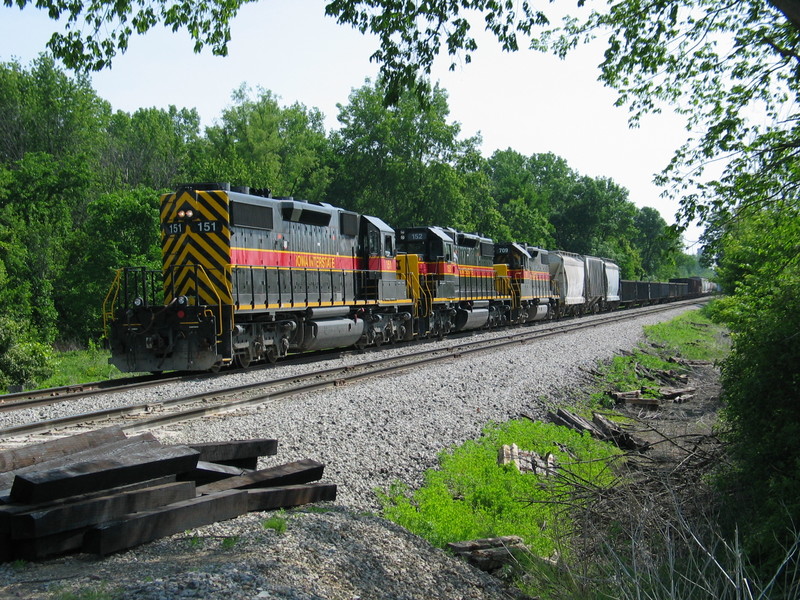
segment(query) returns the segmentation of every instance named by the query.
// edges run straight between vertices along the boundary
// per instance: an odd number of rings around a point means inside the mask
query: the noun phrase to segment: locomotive
[[[269,191],[219,184],[188,184],[160,198],[162,268],[159,272],[131,266],[119,270],[103,305],[104,325],[111,349],[110,363],[127,372],[158,372],[170,370],[214,370],[230,364],[246,367],[257,360],[273,362],[290,353],[350,346],[358,347],[430,337],[442,337],[451,332],[526,323],[672,298],[630,295],[614,261],[562,252],[552,252],[520,242],[495,243],[490,238],[436,226],[394,229],[378,218],[326,204],[271,196]]]

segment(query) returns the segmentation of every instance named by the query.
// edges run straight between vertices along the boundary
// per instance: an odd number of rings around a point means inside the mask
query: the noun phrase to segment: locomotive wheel
[[[235,355],[234,360],[237,366],[243,369],[245,369],[249,367],[251,363],[251,356],[249,351],[243,353],[239,353]]]
[[[266,348],[265,354],[266,358],[271,364],[276,364],[278,357],[278,351],[276,346],[272,345]]]

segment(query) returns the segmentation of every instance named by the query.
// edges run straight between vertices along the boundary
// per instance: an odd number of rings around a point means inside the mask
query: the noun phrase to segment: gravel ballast
[[[108,589],[112,597],[162,600],[176,598],[236,599],[495,598],[514,597],[497,581],[377,516],[379,505],[375,491],[398,480],[414,488],[421,483],[424,470],[436,466],[436,453],[479,436],[484,425],[526,415],[543,419],[549,407],[568,406],[573,391],[589,382],[589,372],[601,361],[634,347],[642,339],[642,326],[671,319],[693,305],[490,352],[474,354],[393,375],[199,420],[152,430],[157,439],[168,444],[259,438],[278,438],[278,455],[260,460],[260,468],[310,457],[326,465],[323,480],[339,486],[335,505],[319,505],[323,510],[302,509],[285,514],[287,529],[281,534],[261,526],[261,522],[275,513],[255,513],[153,542],[103,559],[83,554],[23,565],[0,565],[0,598],[52,598],[60,590]],[[172,386],[86,400],[74,405],[37,409],[35,416],[0,416],[0,427],[48,417],[97,409],[93,407],[127,404],[199,391],[205,386],[227,387],[258,378],[280,377],[315,367],[311,365],[286,365],[273,370],[233,375],[181,385],[179,393]],[[365,360],[364,356],[350,356],[324,362],[321,368]]]

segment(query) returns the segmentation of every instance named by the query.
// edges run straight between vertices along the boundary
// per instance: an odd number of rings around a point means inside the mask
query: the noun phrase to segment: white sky
[[[662,169],[687,136],[682,120],[670,113],[646,118],[639,129],[627,128],[627,109],[614,107],[615,94],[597,82],[603,47],[582,47],[564,61],[525,49],[513,54],[503,53],[492,39],[484,36],[471,62],[450,73],[448,56],[436,65],[434,77],[448,93],[452,120],[461,123],[463,136],[482,134],[484,156],[490,156],[495,150],[511,148],[525,155],[551,152],[566,159],[571,168],[584,175],[609,177],[630,191],[630,199],[638,206],[654,206],[668,223],[673,223],[678,204],[660,198],[661,190],[652,184],[653,175]],[[94,89],[116,109],[131,112],[143,107],[165,108],[170,105],[198,109],[204,125],[210,125],[231,102],[231,93],[243,83],[273,91],[285,106],[298,101],[325,113],[327,130],[338,128],[336,103],[347,104],[349,93],[377,75],[378,65],[368,60],[378,43],[324,15],[325,0],[265,0],[244,6],[233,23],[228,57],[214,57],[208,49],[194,55],[188,34],[159,27],[145,36],[132,37],[127,53],[115,58],[112,69],[92,75]],[[42,12],[28,7],[22,11],[4,6],[0,8],[0,62],[17,58],[25,67],[43,50],[56,24]],[[684,237],[692,253],[697,249],[690,244],[699,238],[699,229],[691,228]]]

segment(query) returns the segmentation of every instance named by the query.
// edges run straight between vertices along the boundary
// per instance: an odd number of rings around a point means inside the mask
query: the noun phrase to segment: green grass
[[[54,600],[112,600],[119,597],[119,591],[110,588],[104,583],[99,586],[81,589],[74,591],[60,591],[53,594]]]
[[[610,362],[599,365],[600,380],[597,392],[591,394],[591,408],[599,407],[612,408],[613,402],[605,391],[609,389],[622,392],[642,390],[642,396],[646,398],[658,397],[657,388],[661,385],[645,375],[647,371],[669,371],[684,372],[688,369],[668,360],[672,357],[679,357],[689,360],[699,360],[716,361],[725,357],[730,349],[730,339],[724,328],[712,322],[702,310],[684,313],[671,321],[645,327],[644,331],[647,341],[629,355],[614,357]]]
[[[61,387],[67,385],[72,385],[129,376],[131,373],[123,373],[114,366],[107,363],[111,353],[107,350],[98,348],[92,348],[85,350],[73,350],[55,353],[53,361],[54,373],[50,378],[39,383],[36,387],[41,388]]]
[[[724,328],[707,317],[704,310],[686,312],[671,321],[644,327],[646,337],[651,343],[661,346],[660,352],[661,356],[678,355],[687,360],[702,360],[715,361],[724,358],[730,350],[730,340]]]
[[[560,505],[551,501],[564,493],[566,479],[579,478],[598,486],[609,485],[615,479],[607,466],[607,460],[620,453],[616,448],[562,427],[528,420],[514,420],[501,425],[490,425],[485,429],[481,438],[440,454],[440,468],[426,471],[424,487],[413,492],[398,484],[379,494],[383,507],[384,516],[429,540],[433,545],[444,546],[449,542],[506,535],[519,535],[534,552],[541,556],[550,556],[558,546],[558,537],[571,526]],[[503,445],[516,443],[521,450],[535,451],[543,456],[551,452],[557,459],[562,476],[549,476],[520,473],[515,465],[497,465],[498,452]]]
[[[424,486],[414,491],[397,483],[378,493],[384,516],[441,547],[450,542],[506,535],[520,535],[533,554],[518,565],[523,574],[518,584],[544,598],[603,598],[602,585],[585,575],[597,572],[597,565],[577,565],[579,574],[567,566],[574,557],[570,556],[571,536],[578,525],[571,520],[583,500],[573,494],[582,489],[581,497],[591,498],[593,493],[614,486],[618,481],[610,465],[621,454],[616,447],[552,424],[520,420],[487,427],[480,438],[439,454],[439,468],[426,471]],[[596,389],[625,391],[654,388],[659,385],[644,375],[648,371],[682,369],[666,359],[674,355],[693,360],[719,360],[727,354],[730,343],[725,331],[711,322],[701,311],[694,311],[667,323],[645,328],[648,342],[628,356],[621,356],[601,366]],[[552,451],[560,465],[557,477],[521,474],[514,465],[499,466],[496,460],[501,445],[515,443],[522,450],[533,450],[542,455]],[[588,413],[602,405],[609,406],[610,398],[604,393],[591,394],[575,401],[584,407],[577,412]],[[535,557],[551,557],[557,550],[566,562],[554,568]],[[621,415],[609,411],[605,414],[612,419],[622,419]]]
[[[281,534],[285,532],[287,528],[287,519],[283,516],[284,512],[280,510],[278,514],[270,517],[261,522],[262,527],[265,529],[273,529],[277,534]]]

